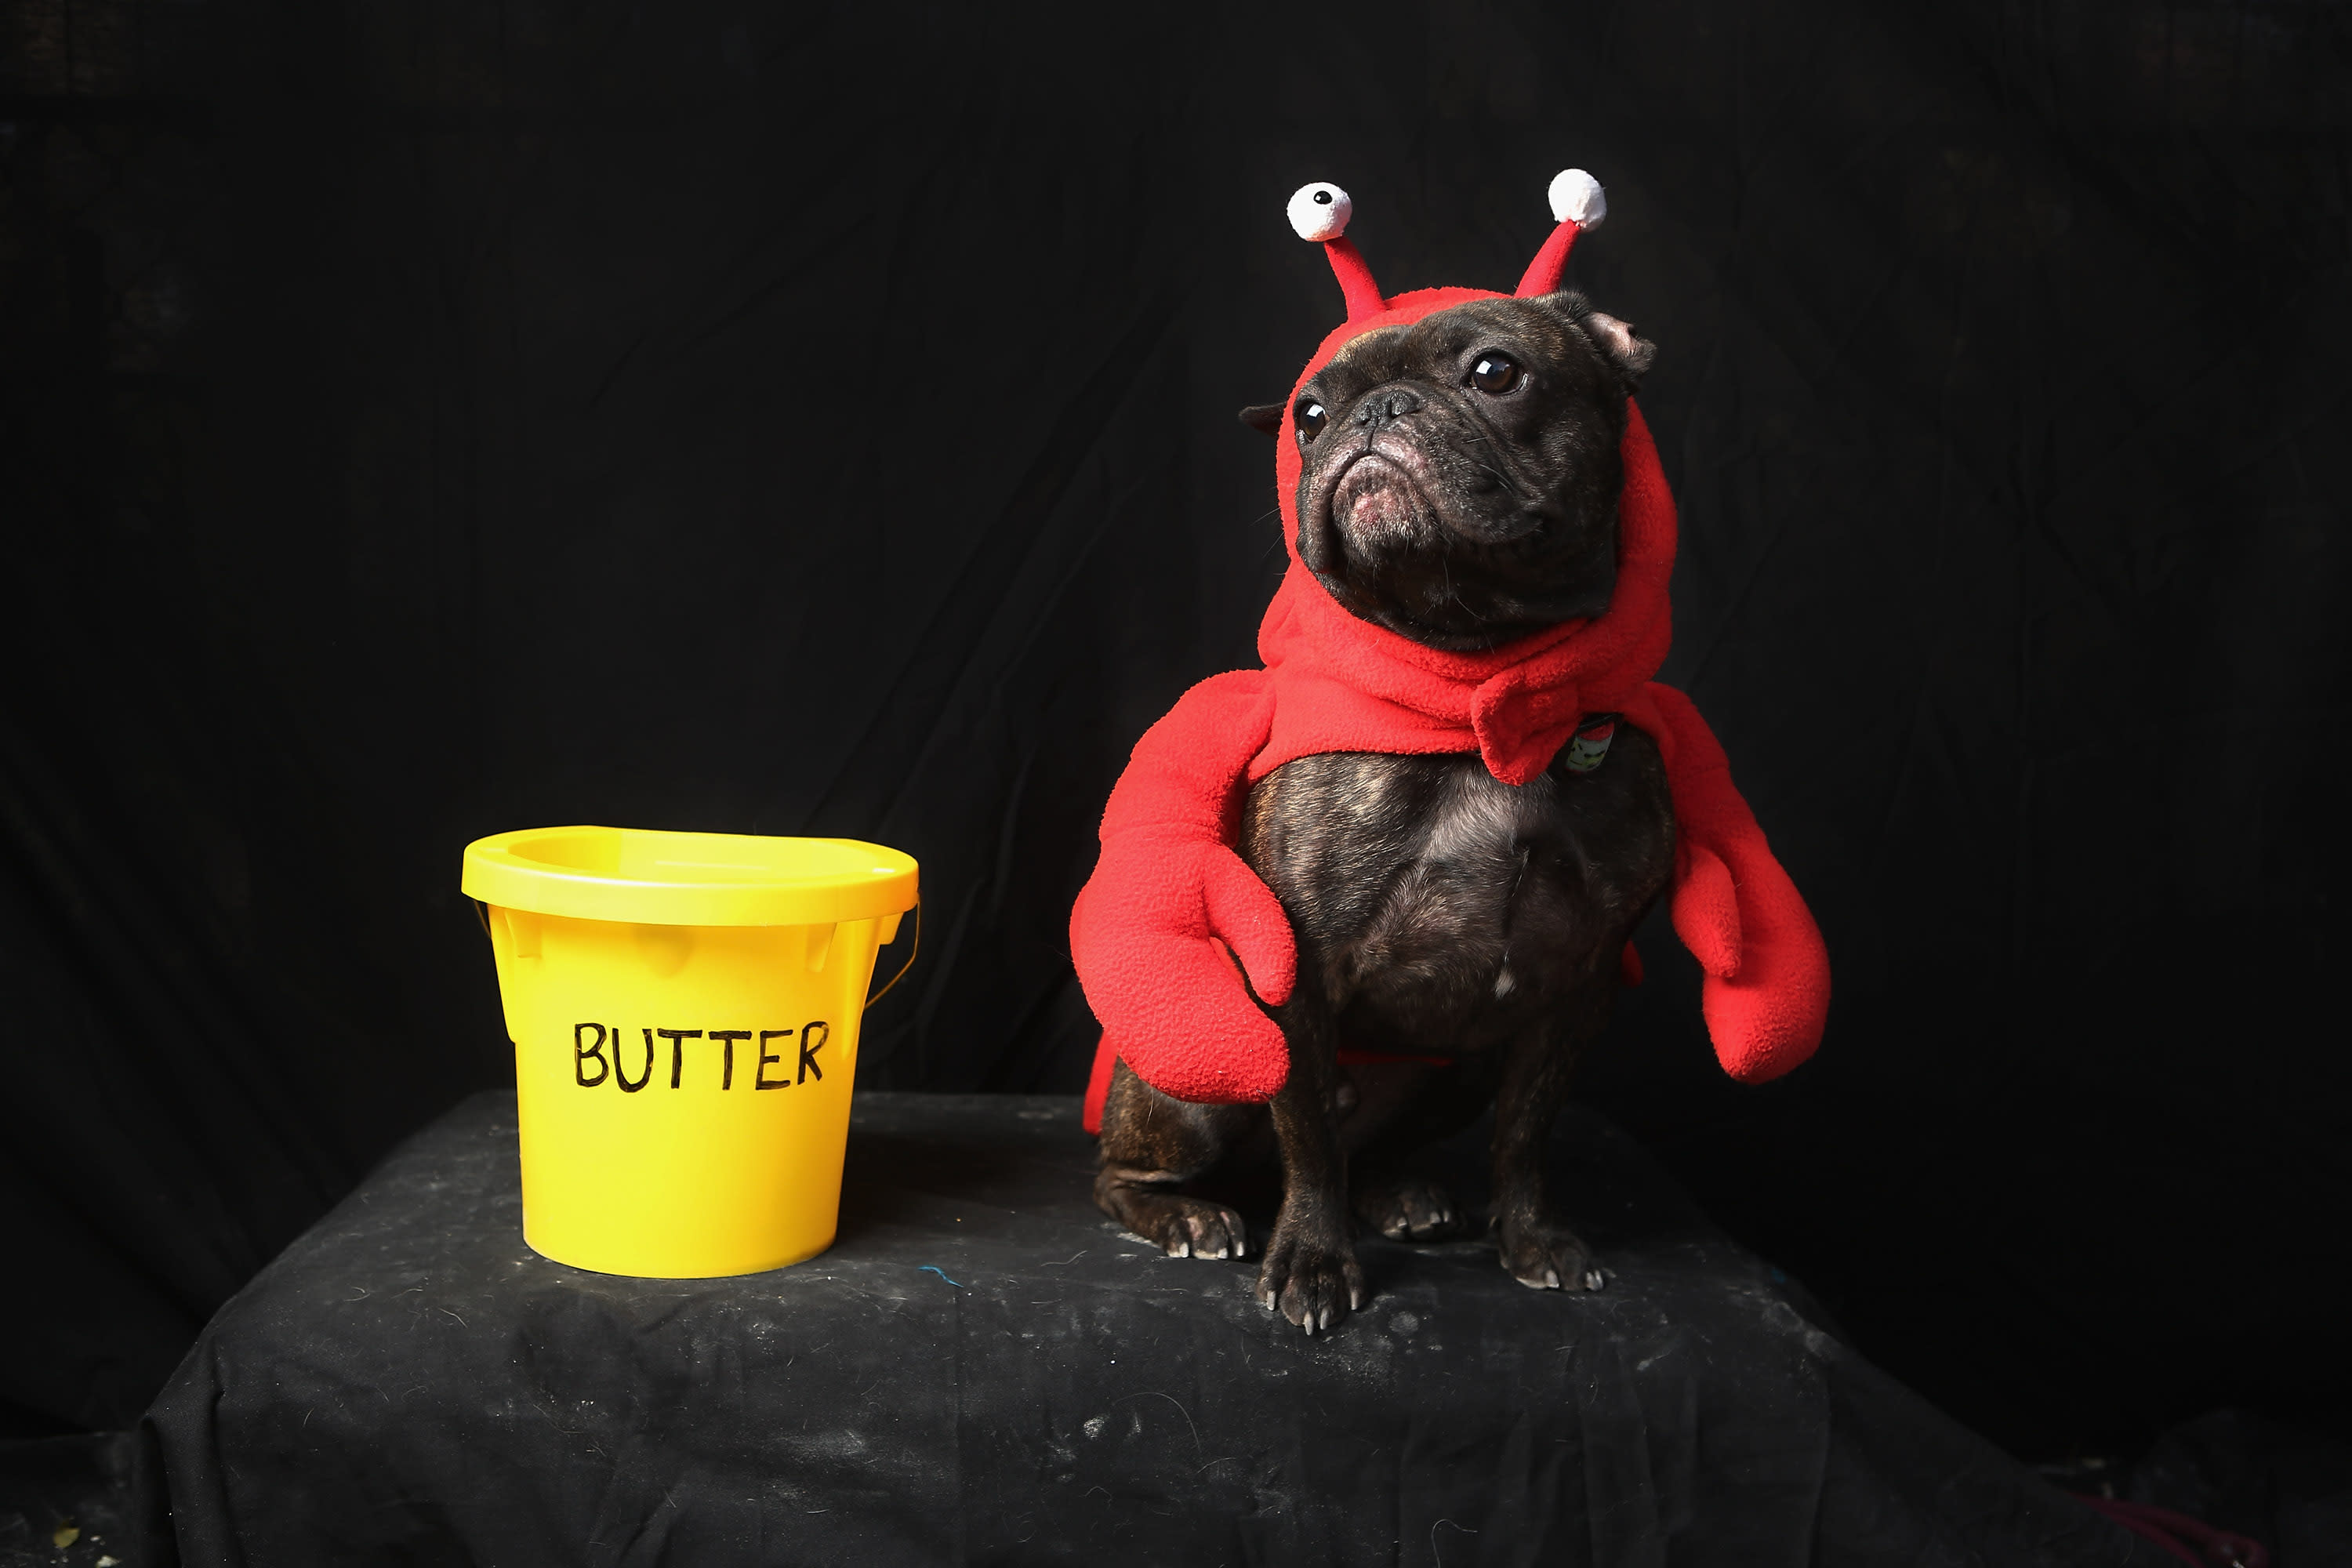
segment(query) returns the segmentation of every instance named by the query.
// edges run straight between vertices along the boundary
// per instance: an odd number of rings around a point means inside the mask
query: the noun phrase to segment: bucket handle
[[[899,983],[910,970],[919,952],[921,924],[921,903],[919,895],[914,909],[914,925],[908,956],[899,971],[880,989],[866,999],[865,1008],[869,1009]],[[473,905],[486,935],[492,935],[487,903],[480,900],[469,900]]]
[[[866,999],[864,1008],[868,1010],[901,981],[911,968],[919,952],[921,923],[921,903],[919,894],[914,908],[914,926],[908,956],[898,972],[882,987]]]

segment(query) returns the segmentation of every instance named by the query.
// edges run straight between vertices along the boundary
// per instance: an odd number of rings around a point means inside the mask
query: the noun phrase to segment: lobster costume
[[[1264,1008],[1287,1000],[1297,972],[1294,939],[1282,906],[1235,851],[1242,805],[1249,786],[1292,759],[1331,752],[1476,753],[1497,781],[1528,784],[1594,716],[1613,715],[1654,738],[1666,767],[1678,837],[1670,909],[1675,930],[1704,969],[1703,1010],[1718,1059],[1733,1078],[1762,1082],[1801,1064],[1820,1041],[1830,992],[1827,956],[1812,917],[1731,781],[1726,755],[1686,696],[1653,679],[1671,644],[1668,587],[1675,549],[1675,508],[1645,422],[1628,399],[1616,584],[1607,611],[1480,652],[1436,650],[1357,617],[1341,606],[1300,561],[1296,496],[1302,464],[1293,422],[1297,393],[1350,339],[1494,293],[1432,288],[1385,300],[1344,231],[1352,208],[1344,192],[1318,184],[1293,197],[1289,216],[1303,238],[1322,241],[1348,300],[1348,321],[1325,339],[1296,384],[1276,439],[1276,482],[1289,568],[1258,632],[1264,668],[1218,674],[1194,687],[1139,740],[1104,813],[1099,862],[1072,910],[1072,958],[1088,1002],[1104,1029],[1086,1100],[1086,1125],[1097,1130],[1116,1060],[1163,1092],[1193,1102],[1259,1102],[1277,1092],[1289,1072],[1286,1041]],[[1606,213],[1598,183],[1572,169],[1551,184],[1556,228],[1518,283],[1521,299],[1554,292],[1577,235]],[[1627,947],[1626,977],[1639,980],[1638,960]]]

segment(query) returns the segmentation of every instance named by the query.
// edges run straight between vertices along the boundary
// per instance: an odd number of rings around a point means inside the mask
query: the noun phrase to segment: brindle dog
[[[1291,1052],[1290,1077],[1269,1108],[1285,1192],[1258,1276],[1257,1299],[1312,1333],[1360,1304],[1365,1287],[1350,1240],[1350,1218],[1397,1240],[1434,1241],[1462,1227],[1463,1208],[1403,1163],[1414,1148],[1465,1126],[1494,1104],[1493,1215],[1505,1268],[1534,1288],[1598,1289],[1602,1278],[1547,1192],[1542,1152],[1576,1060],[1612,1012],[1622,946],[1670,878],[1675,835],[1664,766],[1649,737],[1622,724],[1597,771],[1571,773],[1561,759],[1525,787],[1498,783],[1475,756],[1327,753],[1293,760],[1253,786],[1245,805],[1241,852],[1287,911],[1298,946],[1297,984],[1275,1016]],[[1358,616],[1437,648],[1483,649],[1606,607],[1613,586],[1626,402],[1655,353],[1633,329],[1569,291],[1533,300],[1477,300],[1353,340],[1302,390],[1292,408],[1304,466],[1297,494],[1300,558],[1339,603]],[[1239,1215],[1181,1187],[1262,1142],[1267,1108],[1187,1104],[1160,1094],[1119,1064],[1102,1120],[1097,1202],[1115,1219],[1172,1253],[1223,1258],[1246,1247]],[[1452,1059],[1340,1066],[1340,1047],[1368,1053]],[[1244,411],[1244,422],[1278,433],[1282,405]]]

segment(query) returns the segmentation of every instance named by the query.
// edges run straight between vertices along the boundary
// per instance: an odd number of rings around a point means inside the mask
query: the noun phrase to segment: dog
[[[1543,1151],[1576,1062],[1611,1016],[1625,942],[1674,876],[1676,830],[1664,763],[1648,735],[1620,724],[1598,766],[1562,752],[1527,785],[1499,783],[1475,755],[1318,754],[1286,763],[1248,791],[1240,852],[1287,913],[1298,951],[1297,986],[1273,1016],[1290,1054],[1289,1078],[1267,1106],[1192,1104],[1160,1093],[1121,1063],[1114,1070],[1101,1123],[1096,1201],[1116,1221],[1175,1255],[1244,1257],[1246,1227],[1233,1208],[1184,1189],[1245,1157],[1270,1127],[1285,1191],[1260,1260],[1256,1299],[1309,1333],[1328,1330],[1365,1296],[1350,1226],[1415,1243],[1458,1235],[1468,1217],[1453,1196],[1410,1168],[1412,1152],[1495,1110],[1492,1221],[1504,1267],[1523,1285],[1567,1290],[1600,1289],[1605,1279],[1546,1186]],[[1287,406],[1303,463],[1297,491],[1299,557],[1335,600],[1354,616],[1435,649],[1484,650],[1607,608],[1614,583],[1627,406],[1656,352],[1635,330],[1570,290],[1528,299],[1480,299],[1350,340]],[[1286,405],[1243,410],[1243,422],[1279,437]]]

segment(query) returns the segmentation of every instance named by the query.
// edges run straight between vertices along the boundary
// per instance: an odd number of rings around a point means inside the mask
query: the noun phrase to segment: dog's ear
[[[1604,358],[1617,370],[1627,395],[1636,392],[1657,355],[1656,344],[1641,337],[1635,325],[1595,310],[1580,290],[1566,289],[1541,298],[1538,302],[1550,308],[1580,329]]]
[[[1580,323],[1601,353],[1619,371],[1629,395],[1638,390],[1643,376],[1654,362],[1658,349],[1654,343],[1639,336],[1637,329],[1631,323],[1597,310],[1586,312]]]
[[[1286,405],[1277,404],[1247,406],[1240,410],[1238,416],[1241,423],[1270,437],[1277,437]]]

